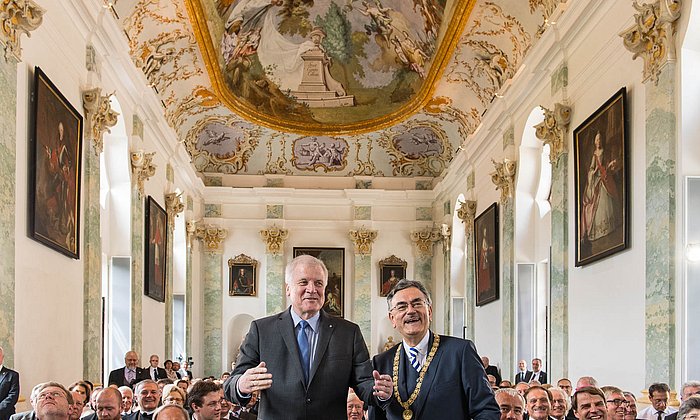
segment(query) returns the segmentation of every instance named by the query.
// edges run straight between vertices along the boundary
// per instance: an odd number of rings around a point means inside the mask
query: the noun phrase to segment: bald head
[[[138,364],[139,358],[138,354],[134,351],[128,351],[125,355],[125,363],[126,367],[132,369],[136,369],[136,368]]]
[[[170,405],[164,405],[156,410],[153,416],[153,420],[189,420],[189,416],[185,409],[178,405],[172,404]]]
[[[121,416],[122,396],[119,390],[115,388],[110,387],[100,390],[96,400],[96,406],[95,410],[99,420],[119,420]]]

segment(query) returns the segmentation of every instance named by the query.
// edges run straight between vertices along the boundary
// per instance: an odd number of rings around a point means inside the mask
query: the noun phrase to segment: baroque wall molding
[[[212,252],[222,251],[220,246],[222,242],[227,236],[228,230],[212,224],[199,224],[196,228],[196,237],[204,243],[205,247],[205,251]]]
[[[137,186],[140,198],[143,198],[144,192],[144,182],[153,176],[156,171],[156,167],[152,162],[155,152],[146,153],[142,150],[131,151],[130,155],[132,174],[132,180]]]
[[[457,210],[457,215],[460,220],[464,223],[465,227],[465,236],[468,240],[470,238],[473,232],[474,225],[474,221],[476,214],[477,202],[474,200],[468,200],[463,202],[459,202],[459,207]]]
[[[415,249],[418,256],[422,256],[431,257],[433,254],[433,244],[442,239],[442,236],[440,230],[433,228],[425,228],[427,229],[411,231],[410,238],[414,245]]]
[[[32,0],[3,0],[0,4],[0,42],[4,47],[4,58],[7,63],[13,57],[17,62],[21,61],[21,53],[20,38],[23,33],[30,37],[30,31],[36,30],[42,23],[45,10]]]
[[[118,121],[118,113],[111,108],[110,98],[113,94],[101,95],[101,88],[98,87],[82,91],[83,106],[85,113],[85,131],[87,138],[93,142],[95,152],[97,156],[103,151],[103,138],[105,132],[110,132],[109,128],[115,126]]]
[[[284,243],[288,237],[289,233],[287,229],[280,228],[274,225],[270,228],[261,230],[260,233],[266,245],[266,251],[268,254],[279,255],[282,253],[282,248]]]
[[[513,197],[515,176],[517,169],[517,161],[505,158],[502,162],[498,162],[492,159],[495,169],[495,171],[491,173],[491,178],[496,187],[496,189],[501,191],[501,196],[500,200],[501,204],[504,204]]]
[[[634,53],[633,58],[642,57],[644,63],[643,76],[644,82],[651,80],[656,84],[661,70],[667,62],[676,60],[675,42],[676,28],[676,23],[681,14],[681,0],[657,0],[653,2],[641,5],[635,0],[633,5],[637,12],[634,16],[635,23],[618,34],[623,38],[624,46],[630,51]]]
[[[534,126],[536,137],[550,146],[549,160],[552,165],[556,164],[559,157],[567,151],[565,135],[568,130],[571,118],[571,107],[560,103],[555,103],[555,109],[552,111],[542,106],[540,106],[544,113],[544,120],[540,123]]]
[[[184,210],[184,205],[181,200],[182,193],[178,194],[173,192],[165,194],[165,204],[167,215],[168,224],[169,232],[174,232],[174,227],[175,219],[180,212],[181,214]]]
[[[371,254],[372,250],[372,244],[376,239],[378,235],[378,231],[369,229],[362,227],[357,230],[350,230],[349,235],[354,244],[355,254],[362,255],[367,255]]]

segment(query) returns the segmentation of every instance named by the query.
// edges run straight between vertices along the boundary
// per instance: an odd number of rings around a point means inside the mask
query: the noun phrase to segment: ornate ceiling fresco
[[[561,0],[224,0],[120,0],[114,8],[129,41],[131,57],[161,99],[166,118],[186,146],[196,170],[203,173],[356,176],[436,177],[445,169],[464,140],[478,127],[482,115],[505,82],[514,75],[543,30],[545,21]]]

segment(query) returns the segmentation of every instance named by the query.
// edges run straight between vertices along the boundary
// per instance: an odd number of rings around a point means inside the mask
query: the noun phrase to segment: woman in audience
[[[90,400],[91,391],[91,387],[87,383],[83,381],[77,381],[70,385],[69,392],[76,392],[83,397],[82,406],[82,411],[80,417],[84,414],[90,414],[93,412],[90,407],[88,403]]]
[[[696,419],[700,418],[700,396],[690,396],[687,400],[682,403],[678,412],[678,420],[689,420]]]
[[[175,382],[175,385],[181,389],[186,393],[188,388],[190,384],[189,384],[188,380],[184,379],[180,379]]]
[[[180,375],[174,370],[173,369],[173,362],[170,360],[166,360],[164,363],[164,368],[166,372],[167,377],[173,381],[180,379]]]
[[[174,384],[167,384],[163,389],[161,397],[163,405],[175,404],[180,406],[184,406],[186,399],[185,391],[180,388]]]

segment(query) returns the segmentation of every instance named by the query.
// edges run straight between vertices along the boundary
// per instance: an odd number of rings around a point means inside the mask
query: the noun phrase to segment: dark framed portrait
[[[393,255],[378,262],[380,271],[379,276],[379,295],[382,297],[386,297],[399,280],[406,278],[406,274],[407,262]]]
[[[499,243],[499,220],[498,207],[497,203],[493,203],[486,210],[476,217],[474,224],[476,279],[476,305],[481,306],[499,299],[500,266],[499,263],[500,252]]]
[[[325,292],[325,300],[323,308],[328,314],[340,317],[344,317],[344,248],[327,248],[305,247],[293,247],[293,254],[294,258],[300,255],[311,255],[323,261],[328,270],[328,283]]]
[[[144,294],[160,302],[165,302],[166,260],[167,228],[167,214],[163,208],[149,195],[145,205],[145,265],[146,269],[144,273]]]
[[[254,259],[244,254],[240,254],[234,258],[228,260],[229,270],[229,296],[257,296],[257,268],[258,262]]]
[[[583,266],[626,249],[629,245],[629,193],[626,112],[626,90],[624,86],[575,129],[573,137],[574,144],[575,180],[575,219],[576,251],[575,266]]]
[[[80,206],[83,118],[39,67],[35,67],[34,90],[31,99],[33,107],[28,159],[29,178],[28,195],[28,233],[30,237],[45,245],[74,259],[79,259]]]

